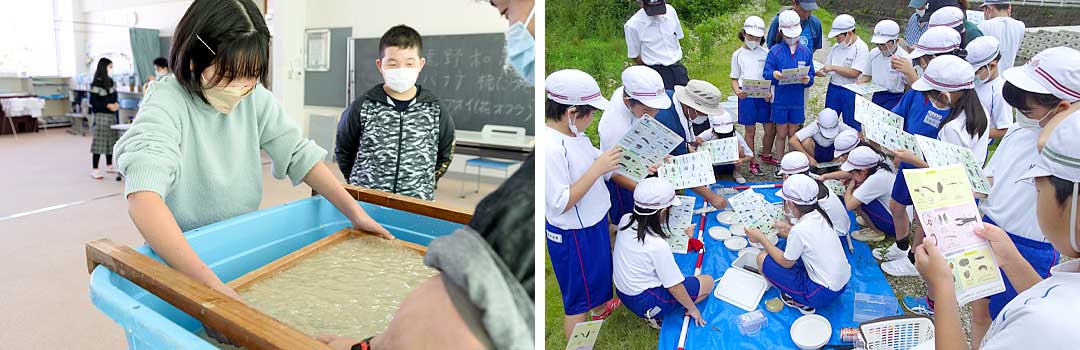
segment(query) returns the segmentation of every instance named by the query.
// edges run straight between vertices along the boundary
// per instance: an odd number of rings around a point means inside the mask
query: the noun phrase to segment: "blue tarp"
[[[764,305],[765,301],[780,296],[777,288],[770,288],[764,295],[758,306],[768,318],[768,326],[755,336],[740,335],[735,318],[746,311],[712,296],[698,305],[707,323],[703,328],[690,323],[685,344],[685,350],[720,349],[797,349],[789,334],[790,325],[801,315],[797,310],[787,307],[777,313],[766,311]],[[859,326],[853,319],[853,307],[855,292],[896,297],[871,253],[870,247],[864,243],[854,240],[854,254],[848,253],[848,259],[852,267],[852,275],[845,291],[837,301],[827,307],[817,309],[816,313],[830,320],[833,330],[829,344],[840,344],[840,328]],[[702,265],[702,274],[712,275],[718,282],[738,254],[725,248],[723,242],[712,239],[707,233],[708,228],[720,225],[714,212],[707,215],[705,232],[703,239],[706,251]],[[658,350],[676,350],[683,319],[683,313],[673,313],[663,320],[663,325],[659,335]],[[697,257],[696,251],[688,254],[675,254],[676,261],[684,274],[688,276],[693,274]],[[782,200],[776,195],[777,189],[754,190],[764,195],[769,202],[778,203]],[[717,186],[736,186],[731,181],[721,181]],[[695,208],[703,208],[703,201],[698,197]],[[695,225],[701,219],[699,215],[694,218]],[[852,213],[852,224],[855,219]],[[687,195],[695,195],[688,191]],[[780,247],[785,243],[781,240]]]

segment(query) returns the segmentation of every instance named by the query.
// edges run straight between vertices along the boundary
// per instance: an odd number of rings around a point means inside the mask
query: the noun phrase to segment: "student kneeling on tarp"
[[[651,327],[659,329],[663,318],[669,313],[685,310],[700,327],[706,323],[696,305],[706,299],[712,290],[714,279],[708,275],[684,277],[675,261],[670,247],[666,240],[671,234],[691,234],[693,226],[687,228],[687,232],[666,232],[663,227],[667,225],[671,207],[681,204],[672,185],[664,179],[654,177],[641,180],[634,192],[635,209],[621,218],[615,241],[613,257],[614,272],[613,276],[618,295],[623,304],[636,315],[647,320]]]
[[[798,221],[785,236],[787,243],[785,250],[780,250],[759,230],[747,228],[746,233],[752,242],[762,244],[764,248],[757,258],[758,268],[767,279],[781,290],[781,298],[787,305],[797,309],[804,314],[810,314],[836,300],[843,291],[850,277],[851,269],[839,238],[828,216],[818,203],[819,194],[822,189],[815,180],[805,175],[791,175],[785,182],[781,193],[786,213]]]

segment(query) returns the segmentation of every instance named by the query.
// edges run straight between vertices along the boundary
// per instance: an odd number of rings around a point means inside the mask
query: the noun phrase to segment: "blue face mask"
[[[531,21],[534,14],[535,8],[533,8],[524,22],[517,22],[510,26],[505,34],[506,48],[506,63],[514,68],[517,73],[525,79],[530,86],[534,84],[534,65],[535,59],[534,48],[535,42],[533,37],[528,31],[526,27]]]

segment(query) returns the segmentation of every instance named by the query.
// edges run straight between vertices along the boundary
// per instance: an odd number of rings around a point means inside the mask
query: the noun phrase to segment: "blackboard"
[[[305,70],[304,75],[304,104],[310,106],[347,107],[346,95],[347,45],[352,32],[352,28],[330,28],[330,69],[326,71],[315,71]]]
[[[487,124],[525,127],[529,135],[534,135],[534,104],[533,87],[528,84],[511,68],[505,66],[503,33],[423,36],[423,55],[426,60],[426,65],[421,73],[418,84],[436,95],[444,107],[449,110],[454,120],[456,129],[479,131]],[[374,62],[382,55],[378,50],[379,38],[365,38],[354,41],[356,96],[361,97],[373,87],[384,82]]]

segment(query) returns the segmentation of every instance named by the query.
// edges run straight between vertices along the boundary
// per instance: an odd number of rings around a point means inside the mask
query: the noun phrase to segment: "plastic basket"
[[[865,341],[867,350],[908,350],[934,338],[934,325],[930,318],[923,316],[893,316],[879,319],[860,324],[860,330]]]

